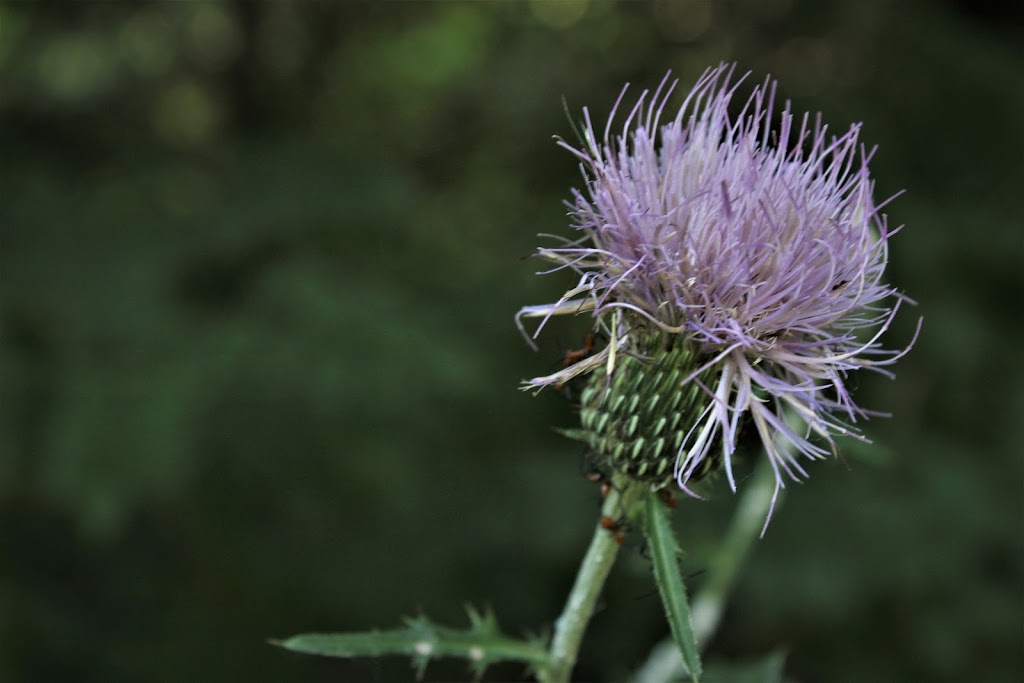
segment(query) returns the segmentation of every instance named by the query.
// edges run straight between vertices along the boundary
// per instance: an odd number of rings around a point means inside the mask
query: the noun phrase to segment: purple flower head
[[[906,351],[883,350],[878,341],[905,298],[883,280],[890,230],[881,209],[888,201],[875,204],[868,164],[872,155],[858,140],[860,125],[834,136],[818,117],[792,114],[789,103],[775,110],[775,83],[766,79],[731,116],[729,110],[742,79],[733,80],[734,67],[724,64],[703,73],[676,113],[665,106],[676,84],[666,77],[652,95],[645,91],[628,111],[623,108],[624,88],[599,138],[586,108],[580,146],[558,143],[578,158],[584,178],[583,190],[574,190],[569,212],[582,237],[555,248],[540,248],[538,255],[580,275],[577,284],[554,304],[523,308],[518,317],[543,317],[538,333],[550,316],[589,311],[608,342],[602,350],[554,374],[528,381],[530,387],[555,385],[598,368],[608,384],[626,356],[645,357],[650,338],[675,340],[693,350],[693,361],[676,384],[699,386],[699,407],[674,454],[672,477],[684,491],[712,457],[723,460],[731,488],[736,490],[731,461],[742,419],[753,424],[776,473],[776,496],[787,480],[808,476],[799,456],[813,460],[834,452],[837,434],[863,438],[855,423],[873,413],[854,404],[847,387],[848,371],[865,368],[881,372]]]

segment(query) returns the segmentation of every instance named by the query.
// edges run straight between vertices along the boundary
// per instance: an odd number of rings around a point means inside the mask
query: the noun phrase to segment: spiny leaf
[[[467,658],[475,677],[479,678],[490,664],[499,661],[523,661],[539,674],[547,666],[547,655],[543,643],[535,640],[528,642],[509,638],[501,634],[496,618],[489,609],[482,613],[467,605],[470,622],[469,629],[454,629],[435,624],[424,616],[405,618],[405,628],[384,631],[374,630],[363,632],[296,635],[283,640],[272,640],[271,643],[301,653],[345,658],[402,655],[410,657],[419,677],[432,658],[446,656]]]
[[[685,589],[677,560],[681,552],[675,538],[673,530],[663,505],[656,495],[648,495],[644,502],[644,532],[650,549],[655,578],[673,636],[679,646],[683,660],[694,682],[699,681],[702,673],[699,653],[692,627],[689,607]]]

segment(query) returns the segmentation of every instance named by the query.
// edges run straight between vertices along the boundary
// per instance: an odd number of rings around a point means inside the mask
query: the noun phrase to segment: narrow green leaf
[[[455,629],[436,625],[425,617],[407,618],[405,628],[384,631],[378,630],[348,633],[303,634],[280,640],[271,640],[272,644],[300,653],[344,658],[401,655],[410,657],[420,676],[431,658],[445,656],[466,658],[474,674],[479,677],[490,664],[499,661],[523,661],[538,673],[547,666],[547,654],[542,643],[517,640],[502,635],[494,615],[489,611],[482,614],[469,607],[470,623],[469,629]]]
[[[644,502],[644,530],[651,554],[655,580],[663,603],[673,636],[679,647],[683,660],[694,682],[699,681],[702,674],[699,652],[693,631],[687,597],[678,562],[681,552],[663,504],[656,495],[649,495]]]

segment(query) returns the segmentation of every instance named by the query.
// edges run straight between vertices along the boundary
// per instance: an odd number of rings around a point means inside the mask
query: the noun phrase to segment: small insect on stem
[[[623,544],[625,537],[625,533],[624,524],[620,521],[608,516],[603,516],[600,521],[600,527],[612,533],[617,544],[621,546]]]
[[[563,355],[562,362],[562,367],[569,367],[587,358],[593,353],[595,342],[595,333],[589,333],[584,340],[583,346],[579,349],[566,350]],[[554,389],[557,391],[562,391],[568,382],[563,382],[554,383]]]
[[[595,341],[595,337],[594,333],[589,333],[585,338],[582,348],[574,350],[569,350],[564,353],[563,360],[563,366],[568,367],[590,356],[593,351]]]
[[[589,472],[585,475],[587,480],[596,483],[600,484],[600,493],[603,499],[611,492],[612,486],[610,479],[602,472],[596,470]]]

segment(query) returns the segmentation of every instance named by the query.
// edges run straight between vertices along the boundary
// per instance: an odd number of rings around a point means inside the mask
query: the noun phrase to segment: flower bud
[[[659,489],[676,479],[677,455],[710,401],[696,382],[683,383],[699,366],[697,349],[677,336],[653,333],[638,338],[635,351],[620,356],[610,377],[597,372],[590,374],[580,401],[580,438],[589,445],[598,464],[636,480],[648,482]],[[714,456],[703,459],[689,477],[689,481],[698,481],[719,466],[721,460],[716,451]],[[715,369],[704,370],[698,381],[704,383],[711,380]]]

